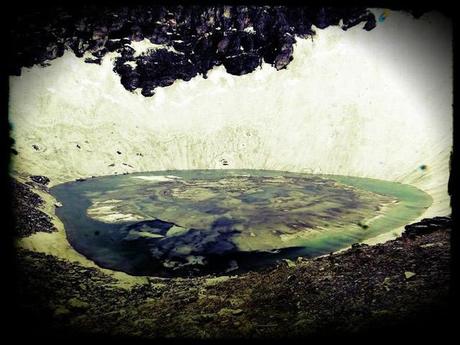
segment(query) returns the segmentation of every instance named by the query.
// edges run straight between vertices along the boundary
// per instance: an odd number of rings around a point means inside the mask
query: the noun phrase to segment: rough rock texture
[[[437,330],[432,322],[446,321],[450,281],[450,230],[445,222],[432,219],[430,224],[438,224],[430,233],[422,232],[411,238],[407,236],[375,246],[358,245],[344,252],[315,259],[302,259],[259,272],[233,277],[181,279],[162,280],[151,278],[148,284],[137,285],[130,289],[117,288],[114,280],[95,269],[87,268],[43,254],[20,250],[18,254],[18,314],[22,324],[35,332],[34,336],[68,334],[111,335],[139,337],[259,337],[278,336],[289,337],[327,334],[348,335],[366,331],[373,332],[405,327],[412,339],[415,335],[409,331],[413,326],[426,327],[426,335]],[[446,334],[436,334],[440,338]]]
[[[30,179],[35,182],[42,185],[46,186],[50,181],[51,180],[47,177],[45,176],[33,175],[35,176],[30,176]]]
[[[452,227],[452,221],[450,217],[435,217],[433,218],[427,218],[423,219],[419,222],[405,226],[405,231],[402,235],[412,238],[420,234],[427,234],[441,228]]]
[[[39,209],[43,204],[43,200],[33,190],[34,182],[29,182],[33,185],[22,183],[15,179],[10,179],[10,186],[12,193],[12,206],[14,221],[15,235],[19,237],[25,237],[37,232],[52,232],[57,230],[52,223],[50,217]],[[44,177],[41,177],[38,188],[46,188],[41,184],[48,178]]]
[[[331,25],[340,25],[344,31],[365,21],[364,30],[372,30],[376,24],[374,15],[365,8],[357,7],[344,8],[320,7],[248,6],[170,6],[147,6],[110,8],[84,6],[79,9],[67,9],[61,8],[45,11],[29,11],[17,18],[11,31],[13,48],[9,63],[9,74],[20,75],[22,67],[30,67],[36,64],[46,66],[48,62],[62,56],[68,48],[78,57],[86,57],[85,62],[99,64],[106,53],[115,52],[119,54],[114,65],[114,71],[120,75],[123,86],[128,90],[142,89],[143,96],[152,96],[156,87],[171,85],[176,79],[189,80],[198,74],[204,75],[215,66],[223,64],[229,74],[241,75],[252,72],[264,61],[279,70],[285,68],[292,59],[295,36],[303,37],[314,35],[313,24],[316,28],[323,29]],[[158,46],[137,56],[130,43],[146,40]]]

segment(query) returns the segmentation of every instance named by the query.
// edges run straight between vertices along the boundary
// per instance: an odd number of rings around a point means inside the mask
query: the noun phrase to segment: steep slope
[[[430,13],[417,20],[396,11],[369,33],[357,25],[346,32],[336,27],[319,30],[313,39],[296,39],[294,59],[285,70],[279,71],[267,64],[246,76],[229,75],[222,66],[213,68],[206,79],[197,76],[189,82],[177,81],[170,87],[157,89],[154,97],[146,98],[137,91],[130,93],[120,84],[119,76],[112,71],[114,54],[107,54],[100,65],[90,64],[68,52],[45,68],[36,66],[29,69],[24,68],[20,77],[11,77],[10,119],[18,155],[13,157],[12,174],[48,175],[52,185],[77,178],[128,172],[173,169],[254,168],[368,177],[409,183],[429,193],[435,201],[424,216],[447,215],[450,211],[447,183],[449,175],[449,159],[452,143],[452,50],[448,24],[441,15]]]

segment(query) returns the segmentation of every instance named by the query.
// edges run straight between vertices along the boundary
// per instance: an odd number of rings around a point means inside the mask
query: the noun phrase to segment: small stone
[[[210,313],[203,313],[205,314],[200,314],[196,317],[198,321],[203,322],[208,322],[212,321],[215,317],[215,315]]]
[[[296,267],[295,261],[294,263],[292,260],[287,259],[283,259],[284,262],[286,262],[287,266],[291,268],[292,267]]]
[[[222,308],[218,313],[219,316],[239,315],[243,313],[243,311],[244,310],[240,309]]]
[[[386,277],[383,282],[383,285],[386,291],[390,291],[390,289],[389,284],[390,286],[391,279],[390,277]]]
[[[167,285],[163,283],[155,283],[151,285],[154,289],[163,289],[167,287]]]
[[[209,278],[205,280],[205,286],[213,286],[217,284],[221,283],[230,279],[230,277],[228,276],[221,276],[219,277]]]
[[[55,309],[54,314],[56,316],[64,316],[70,313],[69,309],[68,309],[64,306],[60,305]]]
[[[288,281],[286,282],[291,282],[295,280],[297,278],[293,275],[289,275],[286,280]]]
[[[149,327],[149,328],[153,327],[157,324],[157,320],[155,319],[149,319],[145,318],[143,319],[139,319],[134,321],[135,326],[142,325],[145,327]]]
[[[68,300],[67,303],[70,308],[78,310],[88,309],[89,308],[89,304],[75,297]]]
[[[437,242],[435,243],[431,243],[420,245],[421,248],[428,248],[438,246],[443,246],[443,243],[441,242]]]
[[[389,316],[391,315],[391,311],[383,309],[382,310],[378,310],[372,311],[372,314],[376,316]]]
[[[416,273],[408,271],[405,271],[404,274],[406,279],[409,279],[416,275]]]
[[[45,185],[46,186],[50,181],[49,177],[37,175],[32,175],[34,176],[30,176],[30,179],[35,182],[39,184]]]

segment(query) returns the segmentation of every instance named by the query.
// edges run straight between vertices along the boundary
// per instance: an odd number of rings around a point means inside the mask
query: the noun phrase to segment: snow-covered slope
[[[176,81],[172,86],[160,89],[150,98],[126,91],[113,71],[111,57],[106,56],[101,66],[89,64],[69,53],[51,62],[51,66],[23,69],[21,77],[11,77],[10,120],[19,155],[13,157],[13,173],[39,174],[49,176],[54,184],[77,178],[118,173],[172,169],[241,168],[268,169],[348,175],[398,181],[415,185],[433,196],[434,203],[424,216],[450,214],[447,184],[449,173],[449,159],[452,143],[452,53],[450,28],[444,18],[437,14],[429,14],[417,20],[405,15],[393,12],[370,33],[356,27],[346,32],[334,27],[318,31],[313,39],[298,39],[293,60],[286,70],[278,71],[268,65],[248,75],[234,76],[226,73],[223,67],[216,68],[209,73],[208,79],[197,77],[188,82]]]

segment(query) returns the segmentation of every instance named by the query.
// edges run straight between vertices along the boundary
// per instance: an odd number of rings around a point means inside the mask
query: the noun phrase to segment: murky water
[[[103,177],[62,184],[51,189],[51,193],[64,205],[55,212],[65,225],[69,241],[75,249],[101,266],[137,275],[186,276],[213,273],[234,273],[267,267],[285,258],[292,259],[299,256],[311,257],[325,254],[399,227],[418,217],[433,202],[430,196],[414,187],[397,183],[356,177],[301,174],[277,171],[255,170],[189,170],[185,171],[165,171]]]

